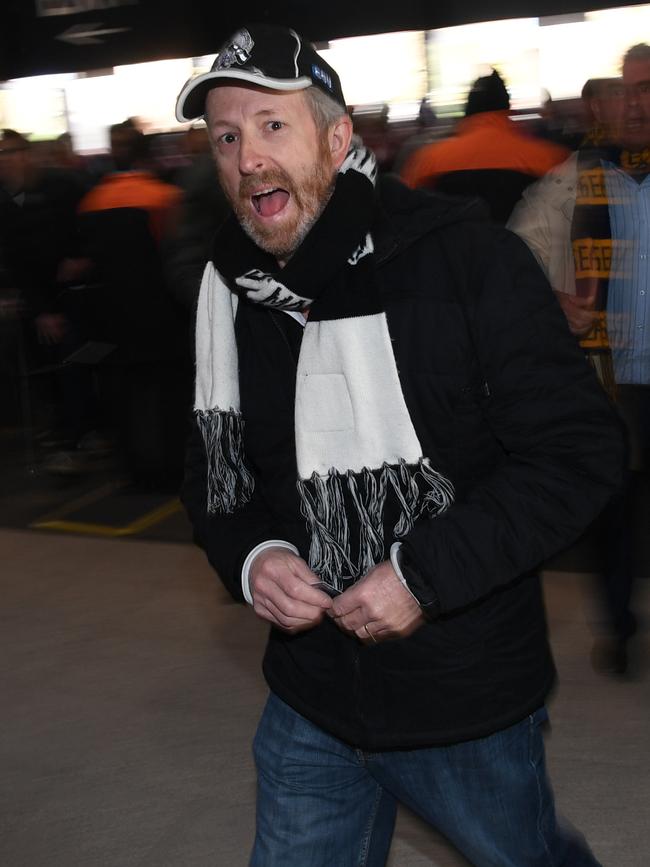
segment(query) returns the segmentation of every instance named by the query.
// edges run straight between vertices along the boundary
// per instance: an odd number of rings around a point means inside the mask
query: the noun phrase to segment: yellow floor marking
[[[30,527],[37,529],[44,529],[81,534],[96,535],[108,537],[117,537],[136,534],[145,530],[183,509],[179,499],[173,499],[146,514],[125,526],[114,526],[76,521],[58,520],[49,520],[33,522]]]

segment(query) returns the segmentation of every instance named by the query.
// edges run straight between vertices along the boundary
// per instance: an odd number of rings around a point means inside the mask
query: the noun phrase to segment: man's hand
[[[586,297],[578,297],[556,290],[555,294],[566,317],[571,332],[576,336],[581,337],[587,335],[593,327],[598,317],[598,313],[594,309],[595,295],[591,295]]]
[[[359,581],[333,600],[331,615],[342,630],[354,635],[365,644],[377,643],[382,640],[407,637],[426,621],[416,600],[400,581],[390,561],[384,561],[373,568]]]
[[[256,614],[289,634],[294,634],[311,628],[319,623],[327,610],[331,607],[332,601],[327,594],[311,586],[320,579],[310,570],[305,561],[286,548],[274,547],[262,551],[252,562],[249,573],[249,585]]]

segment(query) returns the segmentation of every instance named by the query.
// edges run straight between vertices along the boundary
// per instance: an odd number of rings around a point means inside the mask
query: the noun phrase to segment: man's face
[[[330,136],[319,131],[302,92],[276,92],[248,86],[226,85],[210,90],[206,103],[206,117],[212,149],[222,187],[244,229],[257,245],[284,263],[295,251],[321,213],[331,194],[337,166],[332,154]]]
[[[624,101],[621,131],[621,143],[631,150],[640,150],[650,145],[650,60],[628,60],[624,65],[623,71]]]
[[[621,79],[612,78],[599,80],[596,93],[588,102],[587,106],[606,134],[608,140],[617,140],[620,136],[620,127],[622,120],[622,113],[624,89]]]

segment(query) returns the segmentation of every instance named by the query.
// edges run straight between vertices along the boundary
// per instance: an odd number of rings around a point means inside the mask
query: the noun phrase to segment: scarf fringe
[[[302,515],[307,521],[310,531],[310,544],[309,559],[310,565],[316,563],[320,564],[316,573],[326,580],[335,575],[352,575],[354,568],[349,556],[349,527],[346,514],[343,490],[343,477],[333,470],[324,478],[315,473],[309,481],[298,480],[297,485],[300,497]]]
[[[442,513],[453,504],[455,497],[455,490],[451,481],[433,469],[430,465],[428,458],[422,458],[419,463],[419,470],[424,480],[427,489],[424,496],[424,501],[419,514],[427,513],[431,517]]]
[[[254,490],[254,480],[244,461],[243,436],[243,420],[241,414],[233,410],[227,411],[211,409],[196,411],[196,420],[204,440],[208,464],[207,481],[207,510],[209,514],[230,514],[250,500]]]
[[[367,468],[358,473],[349,472],[342,474],[332,469],[325,478],[314,473],[310,479],[298,481],[297,485],[300,497],[301,511],[309,527],[311,539],[309,558],[310,569],[337,589],[343,589],[343,578],[357,578],[365,574],[375,565],[385,559],[384,518],[387,497],[392,490],[399,505],[400,517],[393,530],[395,538],[402,538],[411,530],[418,517],[425,514],[431,517],[445,511],[454,501],[454,489],[452,483],[430,467],[426,458],[421,458],[417,465],[409,465],[403,460],[396,467],[386,464],[379,470],[373,471]],[[350,546],[350,531],[345,503],[346,488],[359,523],[359,554],[357,563],[353,562]],[[420,490],[418,479],[425,485],[425,491]]]

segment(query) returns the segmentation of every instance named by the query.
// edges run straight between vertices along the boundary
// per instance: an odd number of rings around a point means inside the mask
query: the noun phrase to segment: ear
[[[329,129],[328,135],[328,139],[332,161],[334,167],[337,171],[342,164],[348,152],[353,132],[352,120],[346,113],[336,120]]]

